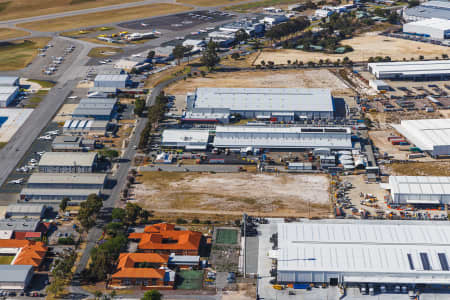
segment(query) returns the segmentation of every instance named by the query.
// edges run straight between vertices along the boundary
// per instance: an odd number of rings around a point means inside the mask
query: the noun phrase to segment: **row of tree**
[[[293,19],[288,21],[274,26],[265,33],[265,35],[268,39],[273,40],[277,40],[281,39],[281,38],[289,35],[303,30],[309,26],[310,25],[310,21],[305,17],[299,17],[295,19]]]

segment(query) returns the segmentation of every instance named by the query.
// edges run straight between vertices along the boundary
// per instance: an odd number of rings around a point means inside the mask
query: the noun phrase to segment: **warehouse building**
[[[381,80],[369,80],[369,86],[373,88],[374,90],[379,91],[383,91],[381,90],[387,91],[391,90],[391,88],[385,81]]]
[[[403,24],[403,32],[409,34],[426,37],[439,40],[450,39],[450,20],[443,19],[431,18],[432,19],[427,19],[409,23]]]
[[[94,81],[94,87],[122,88],[126,88],[130,83],[129,75],[125,74],[100,74],[98,75],[97,75]]]
[[[68,134],[74,134],[83,135],[85,134],[90,135],[94,135],[105,136],[110,128],[110,124],[108,121],[100,120],[94,120],[84,119],[80,120],[66,120],[63,126],[63,133]]]
[[[187,106],[188,110],[196,113],[214,113],[217,109],[222,113],[225,111],[233,115],[239,115],[243,118],[269,119],[288,122],[299,119],[334,119],[334,105],[330,90],[326,89],[277,88],[197,88],[194,94],[187,94]]]
[[[361,286],[365,284],[372,284],[377,288],[393,290],[395,285],[404,285],[406,290],[411,289],[418,285],[426,285],[431,288],[450,285],[450,267],[449,263],[450,255],[450,225],[440,222],[396,221],[337,220],[324,220],[320,221],[306,221],[299,223],[277,223],[278,239],[278,249],[275,255],[277,259],[277,280],[281,283],[327,283],[331,285]]]
[[[15,218],[11,219],[0,219],[0,231],[12,231],[12,233],[17,232],[36,232],[40,223],[40,219],[18,218]]]
[[[26,289],[30,285],[34,272],[32,265],[10,265],[4,264],[0,266],[0,289],[5,290],[18,291],[22,291]]]
[[[194,130],[172,129],[165,129],[162,134],[162,147],[171,148],[181,148],[187,150],[206,150],[208,145],[209,137],[209,130]]]
[[[7,107],[11,102],[15,100],[19,93],[19,87],[17,86],[0,86],[0,107]]]
[[[103,189],[106,183],[107,178],[107,174],[97,173],[33,173],[30,177],[27,183],[27,187],[37,189],[43,188],[44,189]]]
[[[39,172],[48,173],[91,173],[95,169],[97,162],[97,153],[93,152],[86,152],[88,153],[80,152],[45,152],[42,156],[39,162]]]
[[[392,204],[433,205],[450,204],[450,177],[422,176],[390,176],[388,185],[384,186],[386,189],[390,190],[390,201]]]
[[[445,156],[450,156],[450,119],[424,119],[422,120],[402,120],[400,124],[390,124],[412,144],[434,157]]]
[[[4,87],[5,86],[10,86],[8,87],[15,86],[19,86],[19,77],[15,76],[0,76],[0,86]]]
[[[80,100],[80,102],[72,114],[72,118],[77,119],[81,119],[88,118],[86,119],[105,120],[109,120],[115,116],[117,107],[117,98],[85,98]]]
[[[33,218],[42,219],[44,216],[46,210],[46,206],[42,204],[38,204],[18,203],[14,203],[16,204],[11,204],[7,207],[5,215],[6,218]]]
[[[101,196],[101,192],[100,189],[58,189],[28,188],[28,187],[23,189],[20,193],[20,201],[24,201],[30,203],[58,204],[64,198],[70,198],[70,204],[78,204],[83,201],[87,200],[88,196],[92,194],[96,195]]]
[[[351,134],[351,128],[325,127],[281,127],[259,126],[216,126],[216,135],[213,143],[214,147],[223,148],[234,148],[241,149],[250,147],[254,149],[310,149],[326,147],[333,149],[352,149]]]
[[[429,80],[433,79],[440,80],[445,80],[450,78],[450,60],[434,60],[430,61],[421,61],[399,62],[368,63],[368,70],[378,79],[417,80]]]
[[[420,5],[411,8],[407,8],[403,10],[403,17],[405,21],[410,22],[428,19],[434,18],[445,19],[450,20],[450,1],[429,1],[423,3]]]

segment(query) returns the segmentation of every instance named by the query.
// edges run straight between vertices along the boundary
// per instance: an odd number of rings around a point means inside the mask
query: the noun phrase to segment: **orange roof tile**
[[[14,261],[14,265],[31,265],[37,268],[41,264],[47,252],[48,248],[41,242],[37,242],[26,240],[13,240],[0,240],[0,248],[21,248],[19,252]]]
[[[169,257],[168,255],[152,253],[121,253],[119,257],[119,261],[116,269],[134,268],[136,263],[142,263],[146,262],[151,263],[156,263],[163,264],[168,263]]]
[[[172,250],[198,250],[199,248],[202,235],[200,232],[188,231],[166,231],[159,233],[150,233],[143,235],[138,245],[139,249]],[[162,240],[169,239],[177,242],[172,242],[166,243]]]
[[[153,278],[160,279],[164,279],[165,274],[165,270],[163,269],[145,268],[126,268],[120,270],[112,275],[112,278],[142,278],[155,279]]]

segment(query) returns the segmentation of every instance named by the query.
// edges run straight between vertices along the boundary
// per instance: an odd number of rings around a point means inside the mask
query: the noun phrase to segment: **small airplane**
[[[145,27],[149,25],[145,23],[141,23],[141,26]]]
[[[49,131],[44,134],[48,135],[55,135],[59,134],[59,131],[57,130],[53,130],[55,131]]]
[[[50,140],[53,138],[49,135],[44,135],[46,136],[42,136],[37,139],[44,140]]]
[[[37,155],[41,156],[46,152],[44,151],[39,151],[41,152],[36,152]]]
[[[19,178],[21,179],[14,180],[7,182],[10,184],[22,184],[24,180],[24,178]]]

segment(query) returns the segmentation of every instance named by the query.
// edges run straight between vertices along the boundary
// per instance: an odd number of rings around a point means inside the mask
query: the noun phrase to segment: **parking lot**
[[[152,18],[118,24],[119,26],[130,29],[139,30],[147,30],[149,31],[155,29],[160,30],[179,31],[184,30],[205,24],[212,24],[229,19],[235,15],[233,14],[217,11],[210,11],[207,10],[203,11],[197,11],[186,13],[182,13],[168,16]]]

